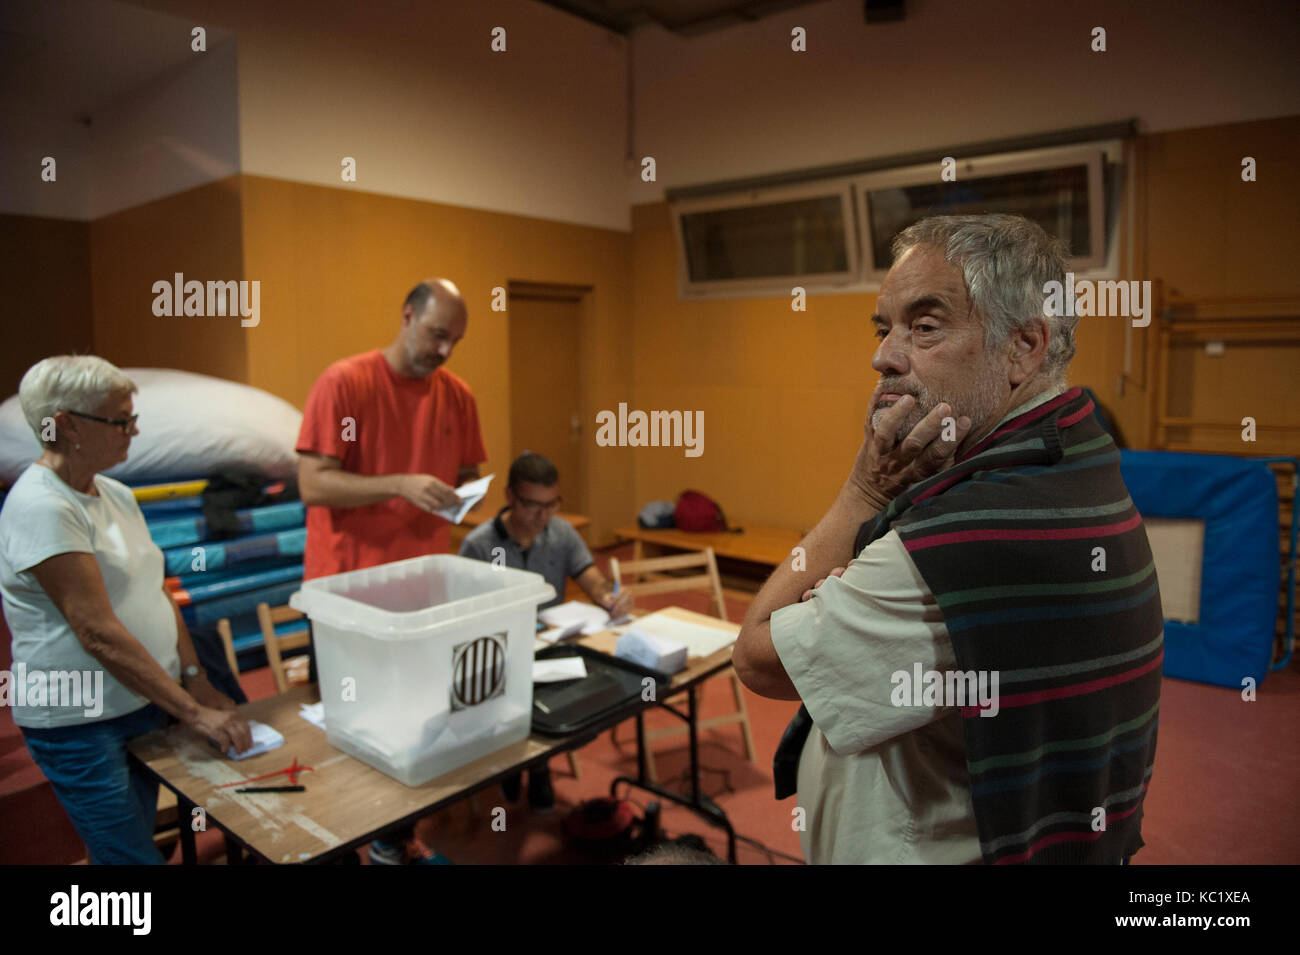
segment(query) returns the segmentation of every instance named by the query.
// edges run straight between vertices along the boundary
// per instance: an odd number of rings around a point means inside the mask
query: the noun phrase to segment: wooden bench
[[[772,567],[788,559],[804,534],[794,530],[746,524],[742,533],[705,533],[666,529],[649,530],[633,524],[615,530],[616,539],[634,541],[634,560],[642,560],[645,545],[666,549],[699,551],[711,546],[716,556],[745,561]]]

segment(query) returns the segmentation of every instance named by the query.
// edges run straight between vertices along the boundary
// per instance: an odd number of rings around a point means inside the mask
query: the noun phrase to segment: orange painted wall
[[[459,286],[469,305],[469,329],[447,365],[474,389],[489,455],[484,471],[498,474],[487,507],[499,507],[506,470],[517,452],[510,435],[510,383],[506,312],[491,311],[492,289],[517,281],[593,286],[589,308],[585,308],[579,365],[585,378],[585,420],[593,422],[597,410],[614,406],[632,392],[630,238],[627,233],[254,176],[243,176],[241,196],[246,278],[262,282],[262,321],[247,331],[248,381],[301,407],[316,376],[336,358],[389,344],[397,333],[403,299],[415,282],[432,275],[447,276]],[[592,449],[587,458],[588,513],[593,522],[586,537],[592,545],[610,541],[612,528],[628,520],[633,457],[628,449]]]
[[[788,298],[755,298],[684,302],[678,300],[674,241],[666,203],[636,206],[633,217],[637,354],[635,400],[629,408],[704,412],[703,454],[689,459],[680,448],[636,448],[636,502],[674,499],[683,489],[697,489],[717,499],[733,522],[750,522],[802,529],[816,522],[839,489],[860,443],[863,413],[877,377],[868,365],[873,350],[867,318],[875,305],[875,295],[809,296],[807,313],[792,312]]]
[[[153,284],[161,279],[170,283],[177,272],[198,281],[242,279],[240,177],[235,176],[95,220],[90,227],[95,353],[119,366],[176,368],[241,381],[247,376],[247,349],[245,331],[236,317],[158,317],[153,314]]]
[[[1300,233],[1295,226],[1300,220],[1300,115],[1277,119],[1177,131],[1145,137],[1145,194],[1149,224],[1147,230],[1147,269],[1167,283],[1171,295],[1186,298],[1248,294],[1264,296],[1300,295]],[[1241,159],[1247,155],[1257,159],[1257,181],[1243,182]]]
[[[0,287],[5,290],[4,348],[0,349],[0,401],[16,392],[23,373],[38,360],[55,354],[91,352],[93,341],[92,305],[90,275],[90,225],[85,222],[0,214]]]
[[[1145,137],[1143,191],[1147,221],[1145,236],[1146,274],[1162,282],[1173,300],[1209,301],[1257,298],[1289,302],[1292,316],[1300,310],[1300,164],[1300,115],[1271,120],[1177,131]],[[1300,341],[1227,345],[1224,355],[1215,357],[1193,344],[1173,348],[1170,359],[1169,414],[1207,421],[1239,422],[1248,415],[1261,424],[1300,426]],[[1199,429],[1172,436],[1198,446],[1238,454],[1295,454],[1300,452],[1292,434],[1261,431],[1255,444],[1242,443],[1239,430],[1221,432]],[[1242,181],[1242,159],[1248,155],[1257,161],[1256,182]]]

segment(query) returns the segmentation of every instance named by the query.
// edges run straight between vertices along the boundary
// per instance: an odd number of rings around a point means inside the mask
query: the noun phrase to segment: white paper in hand
[[[270,726],[259,722],[249,720],[249,727],[253,744],[251,748],[244,752],[238,754],[234,751],[233,747],[227,751],[227,756],[233,759],[240,760],[265,753],[284,744],[284,737]]]
[[[434,512],[455,524],[460,524],[469,510],[485,496],[491,481],[494,475],[489,475],[455,488],[455,493],[461,498],[462,502],[459,506],[453,506]]]

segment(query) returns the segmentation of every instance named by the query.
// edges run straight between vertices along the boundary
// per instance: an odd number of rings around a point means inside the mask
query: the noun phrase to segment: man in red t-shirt
[[[307,508],[304,580],[449,550],[449,523],[434,512],[461,503],[453,487],[480,476],[478,466],[487,458],[473,395],[467,384],[443,366],[467,330],[467,305],[454,284],[444,279],[425,279],[410,292],[402,308],[402,325],[391,345],[337,361],[318,378],[307,399],[298,443],[300,495]],[[400,863],[403,854],[391,835],[371,848],[371,862]]]
[[[300,494],[308,508],[304,580],[449,550],[449,523],[433,512],[460,503],[452,488],[479,476],[478,465],[487,459],[472,391],[461,379],[442,366],[467,329],[467,309],[458,289],[446,279],[430,279],[417,285],[404,302],[399,336],[387,347],[334,362],[317,380],[307,400],[298,445]]]

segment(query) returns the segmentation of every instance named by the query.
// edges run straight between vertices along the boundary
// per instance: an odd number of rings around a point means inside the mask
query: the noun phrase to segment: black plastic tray
[[[655,680],[655,699],[663,699],[671,681],[669,675],[579,644],[559,644],[536,652],[535,659],[542,660],[578,656],[584,659],[587,671],[586,678],[533,685],[532,730],[542,735],[563,736],[581,732],[615,712],[641,699],[644,679],[648,677]]]

